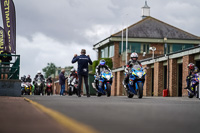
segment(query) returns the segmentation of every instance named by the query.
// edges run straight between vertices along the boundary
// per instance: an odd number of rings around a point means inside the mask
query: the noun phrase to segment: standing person
[[[63,96],[63,94],[65,90],[65,81],[67,78],[66,79],[64,75],[65,73],[65,69],[62,69],[60,74],[59,75],[59,82],[61,86],[60,95],[61,96]]]
[[[84,77],[84,81],[86,89],[87,97],[90,97],[89,91],[88,80],[88,64],[89,62],[92,66],[92,62],[89,55],[86,56],[85,53],[86,55],[86,50],[84,49],[81,50],[81,55],[79,56],[78,57],[76,53],[73,58],[72,63],[78,62],[78,77],[79,81],[78,90],[78,97],[82,97],[81,96],[80,92],[81,93],[82,77]]]
[[[2,71],[1,78],[2,79],[8,79],[8,74],[10,70],[9,69],[10,65],[10,61],[12,60],[11,54],[8,49],[8,46],[6,46],[5,49],[5,51],[0,54],[4,55],[5,56],[0,56],[1,63],[1,67],[4,67],[2,68],[1,69],[1,73]],[[10,56],[7,56],[8,55]]]

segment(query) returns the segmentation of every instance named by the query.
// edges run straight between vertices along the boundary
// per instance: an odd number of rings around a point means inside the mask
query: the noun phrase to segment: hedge
[[[113,67],[112,59],[110,58],[102,58],[98,60],[93,61],[92,68],[92,73],[95,74],[95,71],[96,67],[99,63],[101,59],[103,59],[106,61],[106,64],[111,70]]]

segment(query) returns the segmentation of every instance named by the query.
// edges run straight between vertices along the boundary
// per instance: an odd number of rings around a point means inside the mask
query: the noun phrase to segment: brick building
[[[139,56],[138,60],[142,60],[142,65],[150,67],[147,71],[146,81],[144,87],[144,95],[149,96],[161,96],[163,89],[169,89],[169,96],[186,96],[186,91],[182,89],[185,87],[185,79],[188,72],[186,65],[190,62],[192,62],[199,65],[200,55],[199,47],[200,41],[199,37],[175,27],[159,20],[150,16],[149,8],[145,2],[145,6],[142,9],[144,14],[142,15],[143,19],[140,21],[126,28],[128,32],[127,41],[127,56],[129,61],[130,55],[133,52],[137,52]],[[98,58],[111,58],[113,62],[113,70],[114,79],[112,87],[112,95],[125,95],[125,92],[122,83],[124,76],[123,71],[123,67],[126,61],[126,42],[123,40],[126,40],[126,29],[122,29],[124,30],[118,32],[99,42],[93,46],[95,50],[98,50]],[[151,58],[153,53],[149,48],[154,47],[157,49],[154,53],[154,59]]]

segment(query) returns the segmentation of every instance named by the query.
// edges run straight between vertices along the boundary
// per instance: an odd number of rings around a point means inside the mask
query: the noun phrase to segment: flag
[[[9,46],[9,52],[16,54],[16,23],[15,8],[14,4],[12,0],[1,0],[2,17],[3,21],[4,29],[5,30],[7,39],[6,44],[7,45]]]
[[[5,31],[1,26],[0,29],[0,54],[5,51],[6,41],[6,36]]]

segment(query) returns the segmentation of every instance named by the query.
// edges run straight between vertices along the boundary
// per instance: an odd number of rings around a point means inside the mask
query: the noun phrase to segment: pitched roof
[[[134,24],[128,27],[128,37],[131,38],[165,38],[165,37],[169,39],[185,39],[183,40],[192,39],[199,39],[199,37],[187,32],[175,27],[168,24],[159,20],[149,16]],[[121,31],[117,33],[110,36],[117,37],[121,37],[122,32]],[[125,32],[123,32],[123,36],[125,36]]]

